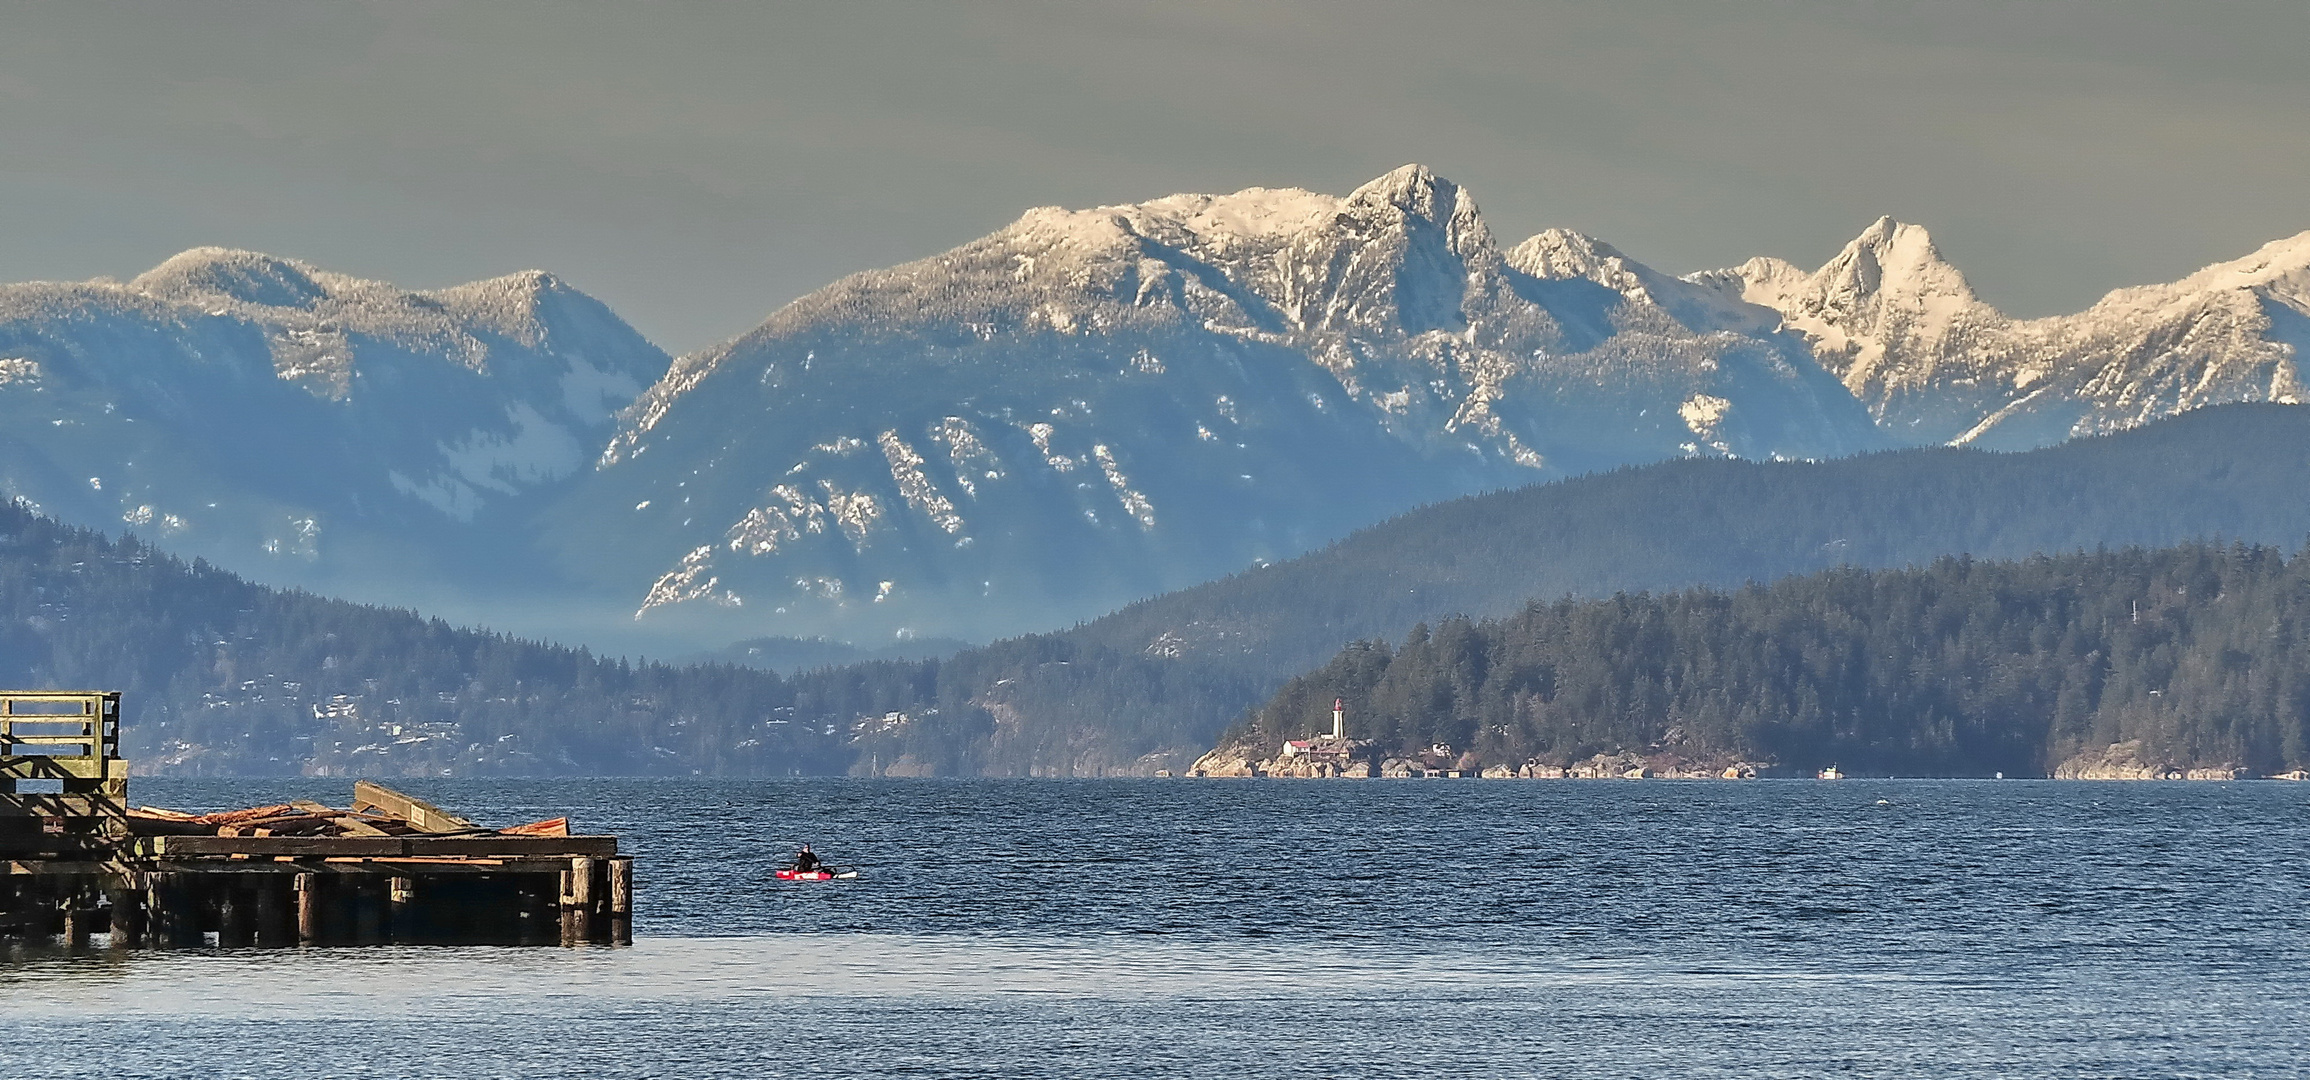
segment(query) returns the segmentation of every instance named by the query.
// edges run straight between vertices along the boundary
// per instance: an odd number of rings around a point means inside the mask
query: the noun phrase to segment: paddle
[[[819,863],[810,871],[799,871],[797,863],[790,862],[779,866],[777,870],[794,876],[788,880],[810,880],[799,875],[809,873],[826,873],[830,879],[858,879],[861,875],[856,867]]]

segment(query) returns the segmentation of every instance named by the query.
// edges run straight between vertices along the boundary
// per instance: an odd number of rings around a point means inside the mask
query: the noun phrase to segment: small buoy
[[[1876,803],[1877,806],[1889,806],[1894,805],[1887,799],[1880,798]]]

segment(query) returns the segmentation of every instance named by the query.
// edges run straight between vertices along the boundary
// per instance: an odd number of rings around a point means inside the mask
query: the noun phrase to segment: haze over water
[[[0,968],[0,1076],[1138,1076],[1200,1071],[1249,1076],[1951,1076],[2274,1075],[2293,1071],[2310,1047],[2304,820],[2310,785],[1898,781],[1784,782],[641,781],[400,781],[409,790],[493,824],[571,813],[582,831],[615,831],[639,858],[637,944],[624,950],[385,948],[12,956]],[[339,795],[337,780],[139,781],[137,801],[194,809]],[[772,886],[766,871],[802,840],[867,874],[858,882]]]

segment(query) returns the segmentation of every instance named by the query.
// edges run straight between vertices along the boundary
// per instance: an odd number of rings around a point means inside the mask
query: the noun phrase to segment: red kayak
[[[775,872],[776,879],[783,881],[824,881],[842,879],[856,879],[859,873],[854,869],[837,867],[833,868],[823,867],[809,871],[798,871],[791,867],[780,867]]]

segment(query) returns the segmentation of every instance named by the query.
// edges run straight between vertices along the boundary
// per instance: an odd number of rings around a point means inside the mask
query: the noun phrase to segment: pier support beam
[[[297,943],[304,946],[320,945],[322,934],[322,914],[321,877],[318,873],[302,872],[294,875],[293,888],[296,904],[295,931]]]
[[[413,943],[417,937],[416,881],[407,876],[396,876],[389,880],[388,889],[389,911],[388,926],[390,939],[396,943]]]
[[[143,943],[145,921],[141,891],[124,883],[119,887],[108,890],[107,899],[110,910],[109,930],[111,946],[117,948],[135,948]]]
[[[169,948],[168,935],[169,929],[166,911],[163,905],[164,891],[159,874],[146,874],[143,882],[141,906],[144,912],[145,945],[154,948]]]
[[[76,950],[84,949],[89,945],[96,913],[79,897],[68,897],[62,901],[62,939],[66,948]]]
[[[614,944],[629,945],[632,939],[633,891],[632,862],[630,858],[608,859],[608,909],[611,939]]]
[[[564,874],[563,905],[564,944],[573,945],[593,940],[595,926],[594,911],[596,899],[595,880],[600,860],[587,856],[576,856],[571,858],[571,869]]]

